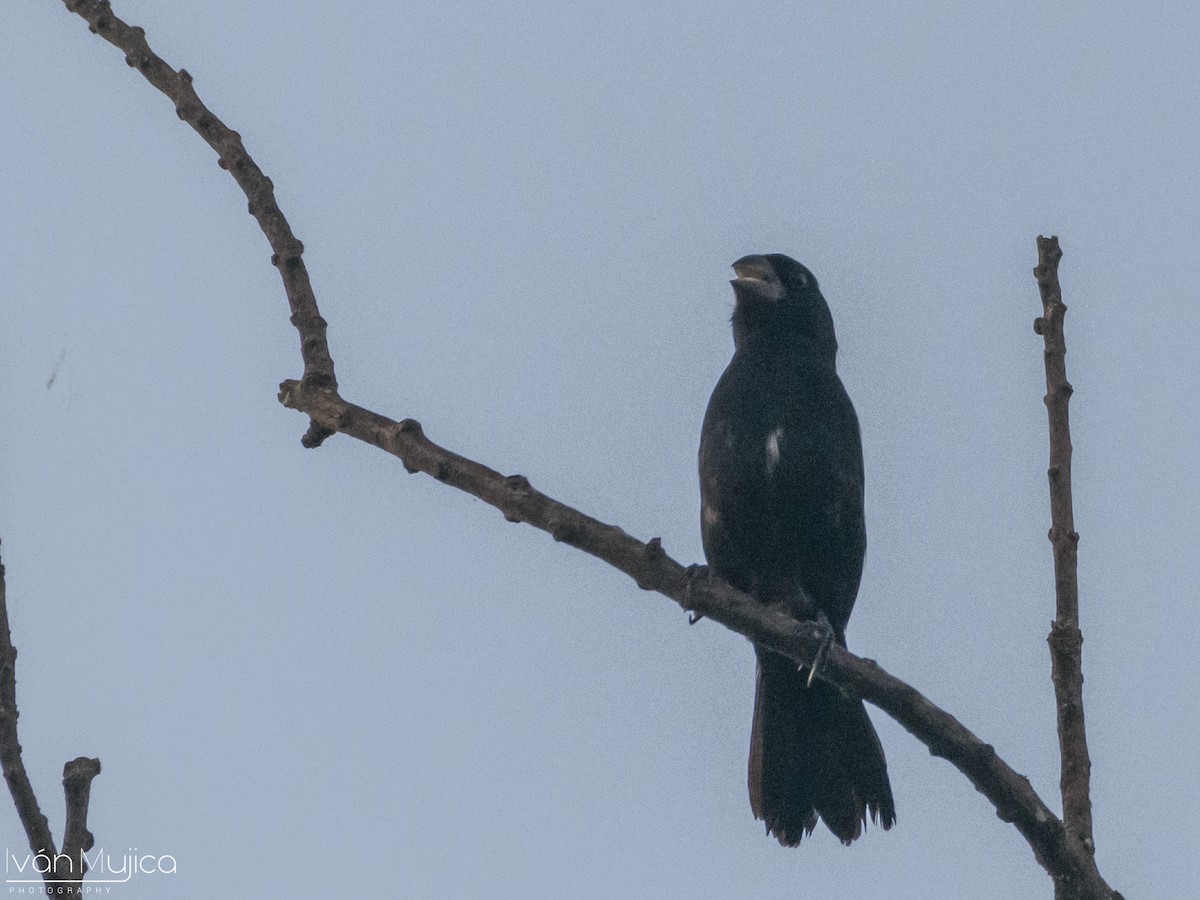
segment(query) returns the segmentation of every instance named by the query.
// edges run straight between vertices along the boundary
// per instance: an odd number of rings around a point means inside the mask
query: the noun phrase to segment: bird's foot
[[[706,579],[709,587],[711,586],[713,578],[711,571],[707,565],[692,564],[686,568],[687,584],[685,590],[684,606],[688,613],[688,620],[690,625],[694,625],[704,617],[702,613],[698,613],[691,609],[691,598],[692,586],[697,579],[702,577]]]
[[[835,640],[835,632],[824,611],[818,611],[817,616],[809,623],[816,625],[820,633],[820,643],[809,668],[809,673],[806,684],[811,687],[824,663]]]

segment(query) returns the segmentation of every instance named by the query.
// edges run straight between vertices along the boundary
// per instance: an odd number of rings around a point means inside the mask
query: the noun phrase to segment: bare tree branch
[[[498,508],[509,521],[530,523],[561,541],[598,557],[633,578],[640,587],[662,593],[681,605],[800,663],[809,663],[820,642],[820,630],[765,607],[722,581],[701,576],[667,556],[657,538],[645,544],[614,526],[601,522],[535,490],[523,475],[506,476],[431,442],[415,420],[396,421],[344,401],[338,394],[321,318],[300,257],[302,250],[274,201],[270,183],[250,159],[235,132],[223,125],[198,99],[185,72],[176,72],[150,51],[141,29],[128,26],[114,15],[107,0],[64,0],[67,7],[89,21],[91,29],[124,51],[128,62],[175,102],[178,113],[221,155],[221,165],[230,170],[250,199],[250,209],[270,241],[292,307],[292,322],[300,332],[305,371],[302,381],[287,380],[281,385],[280,402],[309,416],[312,422],[303,442],[312,447],[336,431],[361,440],[398,457],[409,472],[424,472]],[[989,746],[917,691],[871,662],[834,646],[822,671],[822,676],[882,708],[931,749],[931,753],[951,761],[993,804],[1001,818],[1014,824],[1032,847],[1035,856],[1053,877],[1078,886],[1084,897],[1106,900],[1120,897],[1102,879],[1091,856],[1037,796],[1027,779],[1013,771]]]
[[[41,811],[23,763],[17,728],[18,713],[15,685],[15,664],[17,652],[12,642],[8,619],[4,565],[0,562],[0,762],[19,817],[25,830],[32,853],[45,858],[45,865],[38,868],[47,884],[54,883],[61,887],[80,884],[86,872],[86,862],[81,851],[91,850],[93,839],[87,828],[87,808],[91,781],[100,771],[100,760],[81,757],[67,763],[63,770],[67,807],[63,850],[61,855],[56,849],[46,816]]]
[[[495,506],[509,522],[525,522],[604,561],[633,578],[640,588],[661,592],[689,611],[710,619],[801,664],[809,664],[820,643],[821,632],[811,623],[799,622],[762,604],[722,581],[699,576],[667,555],[657,537],[645,544],[615,526],[601,522],[539,492],[522,475],[505,476],[481,464],[440,447],[426,437],[420,424],[410,418],[399,422],[346,402],[332,391],[306,391],[301,382],[285,381],[281,386],[281,403],[309,415],[317,425],[354,437],[398,457],[410,473],[422,472]],[[1103,881],[1090,854],[1065,830],[1061,821],[1047,808],[1025,777],[1017,773],[977,736],[915,689],[891,675],[876,664],[835,645],[819,675],[878,706],[929,747],[931,753],[952,763],[993,803],[1001,820],[1013,823],[1032,848],[1036,858],[1055,880],[1079,886],[1083,897],[1107,900],[1120,897]]]
[[[36,853],[45,851],[53,856],[56,852],[53,838],[46,817],[41,811],[23,763],[17,729],[18,710],[16,702],[15,667],[17,652],[11,640],[7,609],[4,566],[0,562],[0,759],[7,784],[28,839],[31,850]]]
[[[124,51],[126,63],[137,70],[174,103],[178,117],[190,125],[218,155],[218,165],[231,174],[248,198],[248,211],[258,222],[273,252],[271,261],[279,270],[291,311],[291,321],[300,334],[305,383],[336,390],[337,382],[325,335],[327,324],[318,311],[314,294],[302,257],[304,246],[294,235],[274,196],[273,184],[247,153],[238,133],[229,128],[207,109],[192,87],[192,78],[186,70],[175,70],[152,51],[146,42],[143,28],[129,25],[113,14],[109,0],[64,0],[65,6],[88,21],[90,30]],[[327,436],[313,426],[305,439],[306,446],[317,446]]]
[[[1049,465],[1048,474],[1052,524],[1047,538],[1052,542],[1055,575],[1056,615],[1049,635],[1061,762],[1060,784],[1065,826],[1086,850],[1094,853],[1091,804],[1089,792],[1090,762],[1087,745],[1082,692],[1081,650],[1083,639],[1079,624],[1077,564],[1078,533],[1074,530],[1071,474],[1072,448],[1067,410],[1073,390],[1066,377],[1064,322],[1067,307],[1063,303],[1057,272],[1062,253],[1056,236],[1037,238],[1039,261],[1034,271],[1043,304],[1043,315],[1035,320],[1035,332],[1043,337],[1047,391],[1044,400],[1047,409],[1049,432]]]

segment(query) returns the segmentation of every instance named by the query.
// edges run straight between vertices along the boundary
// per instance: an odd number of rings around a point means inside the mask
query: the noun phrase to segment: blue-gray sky
[[[729,3],[163,3],[115,0],[115,6],[242,136],[303,241],[345,397],[394,418],[417,417],[436,440],[665,547],[684,563],[700,560],[695,453],[705,400],[731,353],[729,263],[747,252],[788,252],[816,272],[836,316],[842,374],[863,421],[870,549],[849,645],[920,688],[996,748],[1057,809],[1057,751],[1045,636],[1053,613],[1041,341],[1034,335],[1036,234],[1062,236],[1088,710],[1099,865],[1126,896],[1188,897],[1197,838],[1197,563],[1200,184],[1200,20],[1192,4]],[[754,668],[747,642],[708,622],[689,629],[680,610],[601,564],[348,438],[303,451],[304,419],[275,402],[277,382],[300,373],[298,346],[269,250],[234,183],[166,101],[57,0],[16,0],[7,10],[0,96],[0,526],[16,643],[25,758],[57,835],[62,835],[61,764],[80,753],[102,758],[89,822],[103,849],[176,856],[177,875],[136,877],[112,896],[165,898],[378,892],[404,897],[1039,897],[1052,889],[1022,840],[962,777],[877,711],[900,821],[844,850],[823,827],[797,851],[780,849],[751,818],[744,785]],[[0,802],[0,844],[21,856],[24,837],[6,800]]]

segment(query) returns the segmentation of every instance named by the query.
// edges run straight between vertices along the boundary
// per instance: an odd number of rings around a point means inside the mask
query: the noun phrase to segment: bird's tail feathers
[[[813,831],[819,816],[846,846],[860,836],[868,817],[886,830],[896,822],[895,810],[882,747],[861,700],[844,696],[834,685],[819,680],[808,687],[806,674],[789,659],[760,650],[749,767],[750,800],[755,817],[765,821],[768,832],[786,846],[794,846]]]

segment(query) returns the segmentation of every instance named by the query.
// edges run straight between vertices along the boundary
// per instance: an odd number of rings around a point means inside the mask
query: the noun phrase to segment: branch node
[[[1082,646],[1083,638],[1081,629],[1075,624],[1052,621],[1050,633],[1047,638],[1048,643],[1057,648],[1076,651]]]
[[[336,393],[336,384],[330,373],[325,371],[310,371],[303,376],[302,383],[306,390],[317,390]]]
[[[518,474],[508,476],[504,479],[505,487],[519,498],[524,498],[533,492],[532,485],[525,476]],[[505,520],[511,523],[518,523],[523,521],[523,517],[516,509],[502,508],[501,510]]]
[[[576,543],[580,537],[581,529],[575,524],[564,520],[560,517],[555,517],[549,524],[549,530],[553,538],[557,542],[562,542],[570,544]]]
[[[643,547],[642,553],[647,562],[652,565],[665,558],[666,554],[662,544],[661,537],[653,537]],[[644,579],[635,579],[635,582],[640,589],[649,591],[656,590],[656,586],[652,584]],[[689,615],[690,625],[694,623]]]
[[[278,252],[272,253],[270,260],[272,265],[278,268],[282,258],[283,266],[289,270],[294,270],[301,264],[301,257],[304,251],[304,245],[298,240],[293,240],[290,245],[283,250],[282,254]],[[319,327],[323,328],[327,327],[327,323],[319,317]],[[309,338],[310,346],[314,339]]]
[[[532,491],[532,486],[527,477],[519,474],[515,474],[505,477],[505,486],[511,491],[521,494],[527,494]]]
[[[407,439],[414,437],[418,438],[423,437],[423,430],[419,422],[411,418],[407,418],[394,425],[391,443],[397,447],[396,454],[400,459],[405,469],[408,474],[416,474],[421,471],[420,467],[411,464],[406,456],[399,449]]]
[[[307,449],[314,449],[320,447],[326,439],[336,433],[333,429],[320,425],[314,420],[310,420],[310,425],[306,433],[302,436],[301,445]]]

